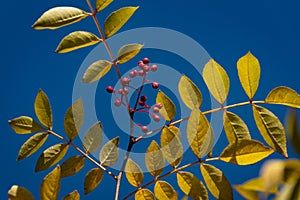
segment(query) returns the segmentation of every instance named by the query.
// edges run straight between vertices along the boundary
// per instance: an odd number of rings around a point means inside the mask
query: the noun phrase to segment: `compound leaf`
[[[74,191],[65,196],[62,200],[80,200],[80,195],[77,190],[74,190]]]
[[[61,176],[62,178],[73,175],[78,172],[84,167],[85,157],[81,156],[73,156],[69,158],[61,165]]]
[[[118,56],[117,59],[118,63],[122,64],[128,61],[137,55],[143,47],[145,45],[137,44],[129,44],[122,46],[118,52]]]
[[[8,192],[8,199],[11,200],[34,200],[34,198],[32,194],[25,188],[21,186],[15,185],[13,185]]]
[[[164,93],[160,90],[159,89],[156,99],[156,103],[161,103],[163,107],[159,111],[162,116],[163,116],[165,120],[170,121],[172,121],[176,114],[176,108],[174,104],[170,98]]]
[[[104,60],[98,60],[90,65],[85,72],[83,76],[82,81],[84,83],[91,83],[96,81],[100,79],[107,74],[110,70],[112,66],[112,63],[108,61]]]
[[[56,200],[58,197],[59,192],[60,188],[61,178],[60,176],[61,170],[60,166],[58,166],[48,174],[43,180],[40,187],[40,199],[43,200]]]
[[[30,117],[26,116],[21,116],[19,117],[8,121],[12,129],[18,134],[27,134],[36,132],[44,130],[42,126],[40,125]]]
[[[100,122],[98,122],[91,127],[89,129],[85,134],[83,141],[83,145],[86,151],[89,152],[94,152],[98,149],[101,144],[102,140],[102,134],[103,130],[102,127],[102,123]]]
[[[99,168],[93,168],[86,174],[84,182],[84,194],[87,194],[91,192],[101,183],[103,176],[103,171]]]
[[[150,174],[155,177],[159,176],[162,172],[164,168],[164,161],[163,154],[159,146],[156,142],[157,141],[153,140],[146,151],[145,160],[146,167]]]
[[[125,170],[126,174],[126,177],[129,183],[135,187],[139,187],[142,184],[144,177],[143,173],[140,167],[134,161],[129,158],[126,164]]]
[[[99,12],[104,9],[111,3],[114,1],[112,0],[96,0],[96,8],[97,12]]]
[[[148,189],[140,189],[135,195],[135,200],[155,200],[154,194]]]
[[[296,108],[300,108],[300,96],[297,92],[290,88],[284,86],[280,86],[272,90],[268,95],[265,100],[266,103],[284,105]]]
[[[37,116],[37,117],[41,123],[43,125],[51,130],[53,126],[52,111],[49,100],[46,94],[41,90],[39,90],[34,103],[34,109]]]
[[[118,151],[119,141],[119,137],[116,137],[105,144],[102,148],[100,152],[100,159],[101,165],[106,166],[111,166],[115,164],[117,162],[118,158]]]
[[[154,191],[155,197],[159,200],[176,200],[178,199],[178,195],[174,189],[170,184],[165,181],[159,181],[161,180],[157,181],[154,187]]]

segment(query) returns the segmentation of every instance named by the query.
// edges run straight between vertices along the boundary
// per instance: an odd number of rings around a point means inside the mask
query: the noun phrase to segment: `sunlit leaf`
[[[84,194],[87,194],[91,192],[101,183],[103,176],[103,171],[99,168],[93,168],[86,174],[84,182]]]
[[[126,177],[129,183],[135,187],[139,187],[142,184],[144,177],[143,173],[140,167],[134,161],[129,158],[126,164],[125,170],[126,174]]]
[[[283,155],[283,156],[288,157],[286,146],[286,134],[283,126],[277,116],[275,116],[272,112],[267,109],[260,106],[254,105],[253,106],[253,113],[256,124],[261,134],[268,145],[269,145],[275,150]]]
[[[239,140],[235,143],[229,144],[223,151],[220,156],[220,160],[231,163],[241,165],[246,165],[253,164],[267,157],[274,152],[273,149],[266,147],[261,143],[258,141],[254,140],[242,139],[243,140]]]
[[[298,124],[299,120],[298,122],[297,112],[294,110],[293,110],[289,112],[288,113],[286,121],[286,124],[289,140],[292,145],[293,149],[300,155],[300,128]]]
[[[42,133],[38,133],[29,138],[21,147],[19,151],[17,159],[18,161],[28,157],[37,151],[44,143],[47,139],[49,135],[49,134],[44,132]]]
[[[135,196],[135,200],[155,200],[154,194],[148,189],[143,189],[139,190],[138,192],[136,192]]]
[[[205,182],[209,190],[216,199],[223,200],[229,200],[233,199],[233,195],[231,186],[229,182],[222,171],[215,167],[211,165],[202,163],[200,166],[201,172],[203,176]]]
[[[202,97],[201,93],[199,89],[187,76],[183,75],[182,75],[178,85],[178,90],[181,98],[185,105],[192,110],[195,109],[197,109],[201,106],[202,102]]]
[[[214,137],[212,128],[206,117],[197,109],[196,109],[191,112],[188,122],[186,132],[188,141],[192,150],[197,157],[197,158],[201,158],[209,153],[212,149]]]
[[[69,34],[62,39],[55,51],[58,53],[65,53],[76,50],[80,48],[81,48],[93,45],[98,43],[102,41],[102,40],[92,33],[84,31],[76,31]]]
[[[104,31],[107,38],[115,34],[130,18],[139,7],[124,7],[110,14],[105,21],[104,26]]]
[[[69,146],[65,144],[57,144],[55,145],[54,145],[45,150],[40,156],[36,164],[35,171],[36,172],[40,171],[45,170],[51,167],[60,161],[65,155],[67,151]]]
[[[223,117],[224,129],[229,143],[233,143],[240,139],[251,139],[251,137],[247,126],[243,120],[237,115],[231,112],[225,111]]]
[[[17,185],[13,185],[8,192],[8,200],[34,200],[34,198],[32,194],[25,188]]]
[[[289,184],[285,184],[282,189],[280,193],[276,199],[277,200],[299,200],[300,198],[300,178],[296,179],[293,179]]]
[[[178,185],[183,192],[194,200],[208,200],[208,196],[207,191],[205,187],[201,181],[195,176],[191,173],[189,172],[185,172],[181,171],[177,173],[177,181]]]
[[[246,93],[250,99],[252,99],[256,92],[259,85],[260,73],[260,66],[259,62],[255,56],[253,56],[249,51],[247,54],[239,59],[237,63],[238,75],[243,88]]]
[[[161,150],[165,159],[166,159],[169,164],[175,168],[179,165],[182,159],[183,153],[183,149],[182,144],[179,137],[171,130],[170,131],[170,127],[164,127],[162,130],[161,136],[160,139],[161,146]]]
[[[65,196],[62,200],[80,200],[80,196],[77,190],[74,190],[74,191]]]
[[[170,98],[165,94],[161,91],[158,91],[158,93],[156,99],[156,103],[160,103],[164,106],[159,111],[162,116],[168,121],[172,121],[176,114],[176,108],[174,104]]]
[[[8,121],[12,129],[18,134],[27,134],[36,132],[44,130],[39,124],[30,117],[26,116],[21,116],[19,117]]]
[[[96,8],[97,12],[99,12],[104,9],[112,2],[114,1],[112,0],[96,0]]]
[[[61,176],[62,178],[73,175],[78,172],[84,167],[85,157],[81,156],[73,156],[69,158],[61,165]]]
[[[107,74],[110,70],[112,66],[112,63],[108,61],[104,60],[98,60],[90,65],[85,72],[83,76],[82,81],[84,83],[91,83],[96,81],[100,79]]]
[[[43,200],[56,200],[58,197],[59,192],[60,188],[61,178],[60,176],[61,170],[60,166],[58,166],[48,174],[43,180],[40,187],[40,199]]]
[[[154,190],[155,197],[159,200],[176,200],[178,199],[178,195],[174,189],[170,184],[165,181],[157,181],[155,185]]]
[[[37,117],[41,123],[41,124],[45,126],[51,130],[53,125],[52,112],[49,100],[46,94],[41,90],[40,89],[36,97],[34,105],[34,109],[37,116]]]
[[[32,28],[39,30],[44,29],[56,29],[79,21],[89,16],[89,14],[82,10],[74,7],[68,7],[64,6],[66,7],[58,7],[52,8],[44,13],[43,14],[32,26]]]
[[[118,151],[119,141],[119,137],[116,137],[105,144],[102,148],[99,155],[100,159],[101,165],[106,166],[111,166],[115,164],[117,162],[118,158]]]
[[[146,167],[149,172],[152,176],[156,177],[161,174],[164,168],[164,160],[162,152],[160,149],[159,145],[157,144],[155,140],[153,140],[146,151],[145,160]]]
[[[117,59],[118,63],[122,64],[128,61],[137,55],[143,47],[145,45],[137,44],[129,44],[121,47],[118,53],[118,55]]]
[[[297,92],[290,88],[283,86],[279,86],[281,87],[274,88],[268,95],[265,100],[266,103],[284,105],[296,108],[300,108],[300,96]]]
[[[91,127],[89,129],[85,134],[83,141],[83,145],[86,151],[89,152],[94,152],[100,147],[102,140],[102,133],[103,129],[102,128],[102,123],[100,122],[98,122]]]
[[[211,59],[210,60],[204,67],[202,75],[205,82],[210,92],[213,96],[219,103],[223,105],[226,100],[229,91],[230,83],[228,76],[226,72],[215,60]]]
[[[84,112],[82,99],[78,99],[67,111],[64,118],[64,128],[67,135],[70,139],[71,140],[72,140],[77,136],[80,129],[83,123],[84,116]]]

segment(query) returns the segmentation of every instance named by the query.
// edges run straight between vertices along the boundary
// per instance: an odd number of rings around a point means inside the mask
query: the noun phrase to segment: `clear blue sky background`
[[[260,86],[256,96],[256,100],[262,100],[272,88],[281,85],[289,86],[300,92],[299,81],[299,72],[300,20],[300,2],[293,0],[284,2],[279,0],[254,0],[250,2],[238,1],[201,1],[162,1],[152,0],[132,1],[116,0],[99,16],[102,22],[111,11],[126,5],[140,5],[139,9],[133,17],[121,31],[134,28],[155,26],[177,30],[191,37],[201,44],[208,52],[214,58],[226,69],[231,80],[231,88],[228,103],[234,103],[247,100],[237,77],[236,60],[250,50],[260,61],[262,69]],[[47,171],[34,173],[34,167],[40,151],[33,156],[20,162],[16,162],[17,153],[20,147],[29,135],[16,135],[9,127],[7,120],[22,115],[34,116],[33,103],[39,88],[43,89],[49,97],[52,105],[55,125],[54,129],[58,132],[63,132],[63,118],[65,112],[72,102],[72,90],[77,71],[85,57],[93,48],[87,48],[63,55],[56,55],[54,51],[61,38],[71,31],[82,29],[97,32],[90,18],[77,24],[54,31],[36,31],[31,29],[31,25],[43,12],[52,7],[60,5],[73,5],[88,11],[85,1],[61,1],[55,0],[35,1],[4,1],[0,15],[2,20],[1,45],[2,75],[1,79],[0,130],[1,136],[0,145],[2,156],[0,187],[1,199],[6,199],[6,194],[11,185],[16,184],[29,188],[38,200],[39,186]],[[227,177],[232,184],[239,184],[258,174],[261,162],[253,166],[242,167],[216,162],[214,164],[224,170]],[[84,175],[93,165],[86,161],[86,167],[76,176],[62,180],[61,197],[77,188],[82,195]],[[81,199],[111,199],[114,191],[114,183],[110,177],[106,176],[98,189]],[[164,63],[176,67],[185,62],[171,55],[163,54],[152,54],[144,50],[139,57],[149,56],[156,62]],[[249,125],[254,138],[261,139],[253,123],[250,107],[235,110],[233,111],[241,115]],[[102,98],[109,98],[103,92],[106,85],[110,84],[109,79],[99,84],[96,99],[99,103]],[[283,120],[287,108],[279,106],[267,106]],[[100,110],[103,103],[97,106],[100,120],[106,121],[110,127],[109,113],[104,113]],[[217,144],[217,152],[226,146],[224,134]],[[122,187],[121,197],[135,188],[127,185]],[[145,151],[144,145],[137,145],[135,151],[140,152]],[[43,148],[54,144],[58,140],[50,139]],[[195,159],[189,151],[185,161]],[[107,129],[115,132],[112,137],[118,135],[114,126]],[[291,157],[296,157],[289,145],[288,149]],[[205,97],[208,93],[206,88],[201,88]],[[283,158],[277,154],[274,154],[273,158]],[[198,174],[199,168],[191,168]],[[174,178],[168,179],[176,185]],[[235,193],[236,200],[242,198]],[[198,80],[199,84],[203,84],[202,80]],[[75,155],[72,150],[69,155]]]

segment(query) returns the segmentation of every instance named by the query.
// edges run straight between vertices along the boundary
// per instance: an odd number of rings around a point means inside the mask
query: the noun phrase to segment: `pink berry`
[[[118,93],[123,95],[124,93],[123,89],[119,89],[118,92]]]
[[[107,92],[109,93],[113,93],[114,92],[114,88],[112,86],[108,86],[106,89]]]
[[[146,126],[142,126],[141,129],[145,134],[148,130],[148,127]]]
[[[129,75],[132,79],[133,78],[137,75],[133,72],[135,71],[131,71],[130,73],[129,71]]]
[[[131,80],[129,78],[125,77],[121,79],[122,84],[124,85],[128,85]]]
[[[139,61],[138,64],[138,65],[141,69],[144,65],[143,61]]]
[[[159,85],[157,82],[153,82],[152,85],[153,88],[156,89],[160,86]]]
[[[126,95],[129,93],[129,90],[126,88],[123,89],[123,94]]]
[[[141,69],[138,73],[139,76],[143,76],[144,75],[144,71],[142,70]]]
[[[152,108],[152,109],[154,113],[158,113],[160,109],[156,106]]]
[[[145,96],[141,96],[140,99],[141,101],[145,102],[147,99],[147,97]]]
[[[158,68],[157,65],[152,65],[150,69],[150,70],[154,72],[155,70],[156,72]]]
[[[145,101],[141,101],[141,100],[138,102],[140,106],[145,106]]]
[[[150,69],[148,65],[144,65],[143,70],[146,72],[148,72]]]
[[[114,102],[115,106],[117,106],[117,107],[121,106],[122,102],[120,99],[118,99]]]
[[[160,109],[164,106],[163,105],[162,103],[158,103],[154,106],[157,107],[159,109]]]
[[[148,64],[150,62],[149,58],[144,58],[142,62],[145,64]]]
[[[153,114],[152,117],[154,121],[159,122],[160,121],[160,117],[157,115]]]

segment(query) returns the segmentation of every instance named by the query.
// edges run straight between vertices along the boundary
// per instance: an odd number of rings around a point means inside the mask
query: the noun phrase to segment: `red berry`
[[[141,101],[145,102],[147,99],[147,97],[145,96],[141,96],[140,99]]]
[[[138,65],[141,69],[144,65],[143,61],[139,61],[138,64]]]
[[[121,106],[122,102],[120,99],[118,99],[114,102],[115,106],[117,106],[117,107]]]
[[[159,85],[157,82],[153,82],[152,85],[153,88],[156,89],[160,86]]]
[[[154,106],[157,107],[159,109],[160,109],[164,106],[163,105],[162,103],[158,103]]]
[[[146,126],[142,126],[141,129],[145,134],[148,130],[148,127]]]
[[[148,64],[150,62],[149,58],[144,58],[142,62],[145,64]]]
[[[157,115],[153,114],[152,117],[154,120],[154,121],[159,122],[160,121],[160,117]]]
[[[138,102],[140,106],[145,106],[145,101],[141,101],[141,100]]]
[[[155,70],[156,72],[158,68],[157,65],[152,65],[150,69],[150,70],[154,72]]]
[[[152,108],[152,109],[154,113],[158,113],[160,109],[156,106]]]
[[[107,92],[109,93],[113,93],[114,92],[114,88],[112,86],[108,86],[106,89]]]
[[[128,85],[131,80],[129,78],[125,77],[121,79],[122,84],[124,85]]]

